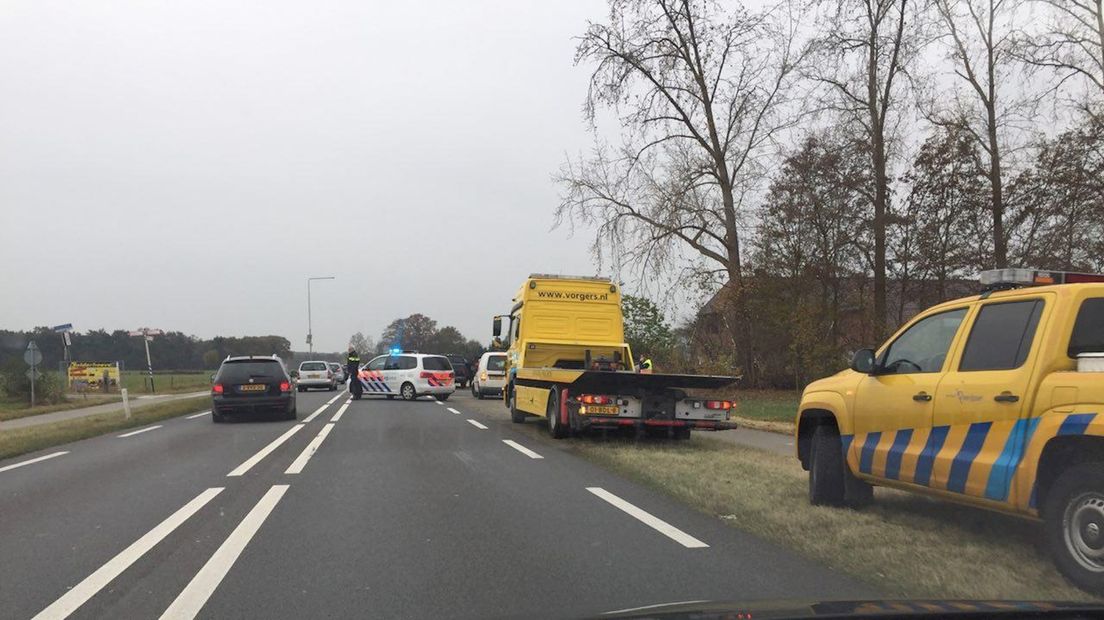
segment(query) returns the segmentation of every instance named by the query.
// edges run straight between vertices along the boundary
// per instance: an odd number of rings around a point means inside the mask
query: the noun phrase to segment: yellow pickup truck
[[[502,396],[514,423],[523,423],[529,415],[544,418],[553,437],[558,438],[589,429],[631,428],[687,439],[692,429],[719,430],[735,428],[735,424],[728,421],[733,404],[725,400],[690,398],[685,390],[723,387],[736,381],[735,377],[642,373],[637,370],[629,345],[625,342],[620,287],[607,278],[531,274],[519,289],[509,314],[494,317],[494,338],[507,346],[507,384]]]
[[[811,383],[803,393],[797,416],[796,451],[802,465],[809,473],[809,497],[812,504],[859,505],[872,500],[872,484],[891,487],[1044,521],[1045,537],[1059,569],[1076,585],[1095,594],[1104,593],[1104,275],[1004,268],[982,273],[983,294],[941,304],[918,314],[877,350],[858,350],[848,371]]]

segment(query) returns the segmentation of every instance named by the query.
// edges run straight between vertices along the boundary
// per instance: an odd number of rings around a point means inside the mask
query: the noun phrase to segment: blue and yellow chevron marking
[[[913,429],[909,428],[841,436],[844,453],[851,467],[861,473],[889,480],[897,480],[1000,502],[1014,501],[1012,489],[1017,488],[1020,495],[1017,504],[1035,507],[1034,467],[1020,469],[1020,464],[1026,460],[1037,461],[1045,443],[1056,436],[1084,434],[1091,426],[1095,431],[1104,431],[1104,420],[1094,413],[1046,416],[1045,430],[1041,430],[1044,417],[995,422],[991,421]],[[1024,497],[1030,488],[1030,499]]]

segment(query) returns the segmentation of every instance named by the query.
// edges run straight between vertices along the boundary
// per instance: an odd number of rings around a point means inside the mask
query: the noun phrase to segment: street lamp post
[[[309,352],[313,354],[313,337],[311,311],[311,282],[317,280],[333,280],[336,278],[332,276],[328,276],[324,277],[310,277],[307,279],[308,287],[308,328],[307,343],[309,347]]]

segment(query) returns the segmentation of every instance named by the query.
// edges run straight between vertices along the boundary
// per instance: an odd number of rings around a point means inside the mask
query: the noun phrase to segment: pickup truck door
[[[922,459],[932,425],[934,399],[947,364],[948,353],[956,346],[958,333],[969,309],[965,306],[928,315],[915,321],[892,341],[879,357],[875,374],[863,378],[857,387],[853,410],[854,434],[847,451],[847,460],[852,471],[878,478],[927,484],[928,465]]]
[[[1009,501],[1011,482],[1037,421],[1026,417],[1030,412],[1035,390],[1034,371],[1045,333],[1039,326],[1049,314],[1046,295],[1034,298],[983,303],[974,315],[959,358],[938,388],[933,425],[946,432],[946,440],[934,463],[932,487],[1001,502]]]

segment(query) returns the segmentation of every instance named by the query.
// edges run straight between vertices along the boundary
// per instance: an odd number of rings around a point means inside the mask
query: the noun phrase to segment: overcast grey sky
[[[306,350],[306,276],[335,275],[337,280],[313,285],[315,350],[339,350],[355,330],[377,338],[387,321],[419,311],[482,341],[489,338],[490,315],[509,309],[511,295],[529,271],[594,273],[588,252],[590,234],[550,230],[558,189],[549,179],[565,157],[591,144],[580,114],[588,70],[573,66],[574,36],[607,14],[604,1],[539,2],[473,0],[432,2],[302,1],[6,0],[0,10],[0,296],[0,328],[21,329],[72,321],[77,329],[155,327],[202,336],[280,334]]]

